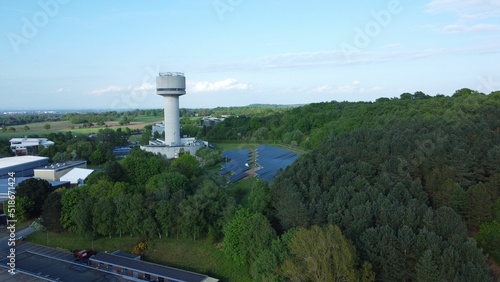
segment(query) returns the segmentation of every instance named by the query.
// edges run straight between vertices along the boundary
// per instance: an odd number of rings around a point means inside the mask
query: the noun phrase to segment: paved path
[[[7,256],[7,252],[10,250],[11,246],[8,245],[9,242],[10,234],[6,236],[1,238],[0,239],[0,257],[2,258],[6,256]],[[30,234],[36,231],[33,227],[29,226],[20,230],[16,230],[15,235],[16,239],[21,237],[25,238]],[[17,250],[17,246],[18,244],[16,242],[16,252]]]

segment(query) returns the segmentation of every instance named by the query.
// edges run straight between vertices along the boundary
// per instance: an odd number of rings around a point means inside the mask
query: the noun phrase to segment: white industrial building
[[[64,175],[60,177],[60,181],[69,181],[71,185],[84,184],[85,179],[91,174],[95,171],[91,169],[79,168],[74,168]]]
[[[34,175],[34,170],[41,167],[47,166],[49,162],[49,157],[27,156],[17,156],[11,157],[0,158],[0,178],[9,178],[9,173],[13,173],[17,177],[30,177]]]
[[[49,140],[46,138],[29,138],[23,137],[25,138],[14,138],[10,139],[10,147],[13,153],[19,156],[22,155],[30,155],[37,156],[40,148],[40,147],[47,148],[55,144],[54,142]]]
[[[163,123],[158,123],[153,125],[152,126],[152,134],[153,136],[155,132],[159,132],[157,133],[161,136],[163,134],[165,127]]]
[[[88,163],[84,160],[80,160],[78,161],[70,161],[63,163],[57,163],[49,165],[45,165],[45,166],[34,169],[34,176],[42,179],[49,180],[60,180],[60,178],[75,168],[86,168]]]
[[[194,138],[180,138],[180,124],[179,101],[179,96],[186,94],[185,87],[186,83],[184,74],[176,72],[169,72],[167,73],[159,73],[159,75],[156,79],[156,90],[158,95],[163,96],[164,100],[164,128],[165,138],[164,140],[158,139],[154,141],[150,141],[150,144],[146,146],[141,146],[141,149],[147,151],[155,153],[159,153],[169,158],[176,158],[181,151],[188,152],[192,155],[194,155],[198,149],[205,146],[203,142],[199,141]]]

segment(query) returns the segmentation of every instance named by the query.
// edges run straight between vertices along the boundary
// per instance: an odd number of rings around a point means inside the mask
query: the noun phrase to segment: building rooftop
[[[55,144],[54,142],[49,140],[46,138],[29,138],[23,137],[25,138],[13,138],[8,141],[12,144],[14,143],[22,145],[41,145],[47,147]]]
[[[79,160],[77,161],[70,161],[63,163],[57,163],[45,166],[45,167],[38,168],[35,170],[57,170],[55,171],[66,169],[84,164],[86,164],[86,161],[84,160]]]
[[[208,276],[192,272],[147,262],[124,257],[122,256],[106,253],[101,253],[90,258],[91,261],[103,263],[125,268],[132,270],[157,276],[165,277],[167,280],[193,282],[199,282],[206,281],[210,280]]]
[[[10,157],[0,158],[0,169],[5,168],[7,168],[11,166],[18,165],[30,162],[34,162],[46,160],[50,160],[49,159],[48,157],[28,156],[16,156],[14,157]]]
[[[14,142],[29,141],[36,141],[40,142],[47,141],[49,140],[46,138],[32,138],[23,137],[19,138],[12,138],[11,137],[10,142]]]
[[[95,171],[91,169],[77,168],[73,168],[73,169],[64,175],[60,177],[61,182],[62,181],[68,181],[72,184],[78,184],[81,180],[85,180],[90,174],[94,172]]]
[[[129,253],[124,252],[120,250],[116,250],[118,251],[115,251],[111,254],[115,255],[136,260],[140,260],[142,256]]]

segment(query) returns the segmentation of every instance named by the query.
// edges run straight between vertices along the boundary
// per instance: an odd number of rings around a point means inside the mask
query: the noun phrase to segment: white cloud
[[[313,89],[313,92],[317,93],[330,92],[332,89],[332,87],[328,85],[321,85],[323,86],[319,86]]]
[[[226,79],[218,81],[213,82],[203,81],[192,82],[188,82],[188,91],[197,92],[212,92],[216,91],[239,90],[246,90],[250,88],[250,84],[246,83],[238,82],[238,80],[234,78],[226,78]]]
[[[384,88],[379,86],[374,86],[367,88],[363,87],[361,81],[355,80],[349,84],[333,86],[331,85],[322,85],[315,88],[312,90],[316,93],[337,94],[342,94],[363,93],[367,93],[380,92],[384,90]]]
[[[154,85],[156,84],[148,83],[145,83],[141,84],[141,85],[134,88],[135,91],[147,91],[154,90],[156,86]]]
[[[93,90],[90,93],[90,94],[99,96],[104,94],[115,93],[123,92],[124,91],[131,88],[131,86],[127,87],[118,86],[112,85],[110,85],[104,88]]]
[[[427,6],[427,11],[434,13],[447,13],[468,14],[480,12],[492,13],[492,12],[497,14],[500,10],[500,2],[497,0],[431,0]]]
[[[478,42],[476,46],[459,46],[452,48],[416,49],[396,48],[387,48],[383,47],[375,50],[354,50],[345,53],[340,50],[333,50],[317,52],[303,52],[279,54],[243,61],[234,61],[220,62],[208,64],[201,68],[205,71],[213,72],[220,71],[256,71],[274,69],[306,69],[316,67],[341,67],[349,65],[354,65],[374,63],[380,63],[409,60],[428,58],[445,55],[466,54],[479,54],[491,52],[497,52],[500,48],[500,44],[492,45],[486,45],[482,42]],[[200,86],[212,84],[208,82],[199,82]]]
[[[58,88],[56,91],[58,93],[71,92],[71,89]]]
[[[491,31],[500,31],[500,25],[490,24],[475,24],[471,25],[457,24],[451,24],[443,27],[443,31],[446,33],[459,33],[470,32]]]
[[[464,33],[477,32],[500,31],[500,24],[497,24],[500,17],[500,1],[496,0],[432,0],[427,6],[427,11],[431,13],[439,14],[443,13],[454,14],[456,18],[455,22],[438,27],[441,32],[448,33]]]
[[[403,47],[404,46],[400,43],[391,43],[393,44],[388,44],[383,46],[383,49],[394,49]]]

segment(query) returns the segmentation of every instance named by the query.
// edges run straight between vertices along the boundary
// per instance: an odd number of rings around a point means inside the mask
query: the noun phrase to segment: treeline
[[[112,121],[117,121],[123,124],[128,124],[138,117],[158,117],[160,118],[164,116],[164,109],[134,109],[136,110],[121,111],[87,112],[61,113],[27,114],[19,114],[5,115],[0,117],[0,127],[4,128],[32,123],[42,122],[63,121],[68,121],[74,124],[89,124],[102,126],[105,122]],[[238,115],[259,116],[266,115],[270,113],[283,112],[293,107],[290,106],[275,105],[253,105],[242,107],[221,107],[210,109],[188,109],[184,108],[180,109],[180,116],[184,118],[190,118],[208,116],[213,116],[217,117],[233,115],[238,116]],[[197,122],[198,127],[197,130],[202,130]]]
[[[41,148],[38,156],[45,156],[50,158],[52,162],[63,162],[73,160],[87,160],[90,164],[97,165],[103,164],[114,160],[113,152],[114,146],[124,146],[128,145],[128,137],[135,132],[127,128],[123,130],[119,128],[115,130],[107,128],[98,130],[97,134],[88,136],[80,135],[74,136],[71,132],[61,133],[51,133],[46,136],[49,140],[53,141],[55,144],[47,148]]]
[[[53,121],[57,121],[61,120],[60,115],[56,114],[28,114],[24,115],[18,114],[14,114],[16,115],[6,115],[0,116],[0,126],[1,128],[5,128],[8,126],[23,125],[29,123],[46,122]]]
[[[271,112],[257,116],[253,116],[241,114],[232,116],[212,128],[204,128],[199,137],[211,140],[241,140],[254,141],[265,140],[292,145],[300,146],[306,149],[312,149],[316,147],[327,137],[345,133],[355,129],[366,128],[385,128],[395,121],[408,122],[417,119],[440,121],[447,123],[458,123],[464,116],[481,108],[488,110],[493,107],[498,107],[498,98],[500,91],[487,95],[468,89],[459,89],[451,97],[440,95],[433,97],[421,92],[401,94],[400,98],[381,98],[374,102],[328,102],[311,104],[280,112]]]
[[[143,110],[123,111],[117,112],[119,111],[98,112],[100,113],[93,112],[83,113],[68,113],[61,116],[61,120],[65,120],[69,121],[74,124],[96,124],[100,126],[104,125],[107,121],[118,121],[121,125],[128,124],[136,118],[140,116],[152,116],[154,117],[163,115],[163,111],[155,109],[149,110]]]

